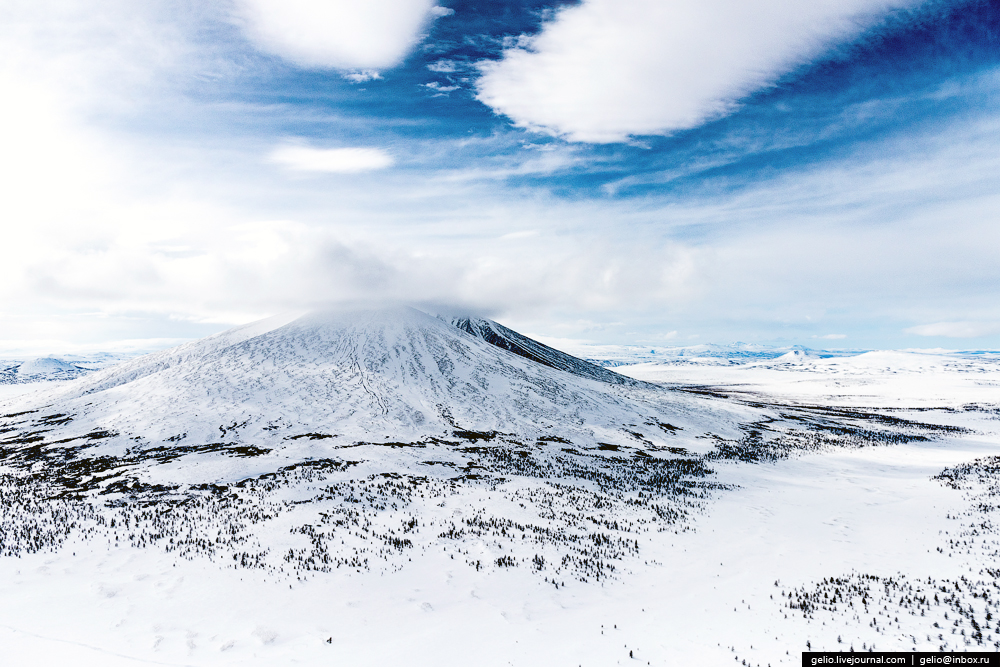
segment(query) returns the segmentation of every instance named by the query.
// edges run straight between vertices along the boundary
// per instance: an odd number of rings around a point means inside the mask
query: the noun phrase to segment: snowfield
[[[609,368],[581,361],[484,319],[443,320],[401,308],[275,318],[59,382],[9,385],[0,396],[0,647],[4,664],[159,665],[593,665],[636,664],[797,665],[804,649],[996,651],[1000,646],[1000,563],[994,515],[1000,505],[1000,357],[989,354],[882,352],[825,357],[795,351],[722,363],[719,356],[688,355]]]

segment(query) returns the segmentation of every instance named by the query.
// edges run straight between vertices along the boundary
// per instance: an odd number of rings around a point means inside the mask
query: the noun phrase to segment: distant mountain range
[[[790,358],[798,357],[827,358],[853,356],[868,351],[860,349],[833,350],[815,349],[797,345],[779,347],[739,342],[731,344],[702,344],[687,346],[665,346],[643,347],[632,345],[579,345],[572,350],[595,365],[610,368],[631,364],[652,362],[675,363],[719,364],[730,365],[775,360],[791,354]]]

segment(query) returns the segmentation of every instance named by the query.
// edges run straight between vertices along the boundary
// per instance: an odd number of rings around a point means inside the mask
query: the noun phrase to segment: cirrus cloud
[[[916,326],[906,329],[905,332],[922,336],[935,337],[964,338],[977,338],[1000,334],[1000,322],[954,321],[956,322],[940,322]]]
[[[374,148],[344,148],[324,149],[293,145],[276,148],[270,155],[270,161],[281,165],[291,170],[334,173],[354,173],[377,170],[389,167],[394,164],[394,159],[385,150]]]

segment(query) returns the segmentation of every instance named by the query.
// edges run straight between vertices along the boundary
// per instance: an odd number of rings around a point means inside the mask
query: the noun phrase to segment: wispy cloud
[[[360,71],[354,71],[343,74],[344,78],[354,83],[362,83],[382,79],[381,75],[376,70],[362,70]]]
[[[940,322],[916,326],[906,329],[906,333],[930,337],[967,338],[978,338],[1000,334],[1000,322],[988,322],[956,321],[954,322]]]
[[[323,149],[304,146],[283,146],[274,150],[269,157],[270,161],[296,171],[335,173],[357,173],[384,169],[394,165],[394,158],[384,150],[375,148],[339,148]]]
[[[430,82],[422,85],[437,94],[446,94],[457,90],[461,87],[454,85],[443,85],[437,82]]]
[[[453,73],[458,70],[458,66],[454,61],[446,59],[443,59],[430,63],[426,66],[428,70],[438,73]]]

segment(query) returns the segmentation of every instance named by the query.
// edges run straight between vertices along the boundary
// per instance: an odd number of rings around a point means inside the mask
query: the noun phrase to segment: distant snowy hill
[[[0,384],[11,384],[30,383],[73,379],[88,373],[89,369],[61,359],[50,357],[43,357],[24,361],[16,361],[0,362]]]

